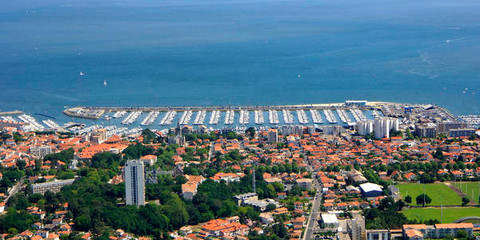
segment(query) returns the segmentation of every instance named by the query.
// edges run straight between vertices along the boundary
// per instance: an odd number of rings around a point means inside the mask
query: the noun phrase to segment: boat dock
[[[204,110],[200,110],[202,111],[198,111],[193,124],[196,125],[203,125],[206,117],[206,113],[208,113]]]
[[[52,120],[48,119],[49,120],[42,120],[42,121],[45,125],[51,129],[58,130],[62,128],[62,127]]]
[[[179,124],[182,125],[187,125],[191,119],[191,118],[193,114],[194,113],[190,110],[186,111],[182,114],[182,115],[179,121]]]
[[[255,117],[255,124],[262,125],[260,124],[264,124],[264,116],[263,111],[257,110],[256,109],[254,113]]]
[[[279,120],[278,113],[276,110],[269,110],[269,118],[270,124],[279,124]]]
[[[332,111],[333,110],[327,109],[323,110],[323,111],[326,118],[329,123],[337,123],[337,120]]]
[[[243,110],[240,111],[240,116],[239,123],[243,125],[245,125],[249,123],[249,111]]]
[[[178,112],[171,110],[173,111],[168,111],[164,117],[162,119],[160,123],[162,125],[170,125],[173,121],[173,120],[175,117],[177,113]]]
[[[127,114],[127,111],[122,110],[122,111],[115,112],[115,115],[114,113],[113,118],[121,118]]]
[[[302,109],[295,111],[297,112],[297,116],[299,120],[300,123],[303,124],[308,124],[309,122],[308,118],[304,110]]]
[[[141,111],[133,111],[135,112],[131,112],[121,123],[125,125],[128,125],[134,123],[137,119],[142,113]]]
[[[30,124],[34,130],[38,131],[42,131],[45,130],[45,127],[37,122],[35,118],[31,116],[26,114],[21,114],[23,115],[18,116],[18,118],[27,124]]]
[[[346,123],[350,123],[351,122],[351,118],[350,118],[345,110],[341,109],[338,109],[336,110],[342,122]]]
[[[225,125],[232,125],[234,123],[235,113],[233,110],[229,110],[226,112],[225,119]]]
[[[310,111],[313,121],[313,123],[317,124],[319,123],[323,123],[323,121],[321,115],[318,111],[319,110],[315,110],[311,109]]]
[[[212,125],[217,125],[219,123],[220,115],[221,117],[221,112],[218,110],[213,110],[213,111],[210,118],[209,124]]]
[[[287,124],[293,124],[294,122],[294,117],[290,110],[282,110],[282,113],[284,121]]]
[[[159,112],[157,111],[151,111],[153,112],[149,112],[147,116],[145,117],[141,123],[142,126],[151,125],[157,118],[159,114]]]
[[[354,109],[350,109],[351,112],[357,122],[360,121],[366,121],[367,119],[363,112],[364,111],[362,111],[358,109],[352,108]]]

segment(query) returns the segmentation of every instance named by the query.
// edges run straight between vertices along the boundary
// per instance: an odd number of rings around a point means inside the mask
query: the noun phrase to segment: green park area
[[[453,205],[462,205],[461,197],[446,185],[442,183],[425,184],[415,183],[408,183],[402,184],[397,185],[404,200],[406,196],[410,196],[412,199],[411,205],[416,205],[416,200],[415,202],[416,197],[424,193],[425,192],[432,200],[430,206]]]
[[[409,219],[415,219],[423,221],[425,220],[434,219],[441,221],[442,217],[442,208],[409,208],[402,211],[405,216]],[[443,223],[451,223],[456,220],[463,217],[472,216],[480,216],[480,208],[470,207],[454,207],[450,208],[443,208]]]
[[[475,201],[473,202],[477,203],[479,202],[480,182],[459,182],[455,183],[452,183],[452,184],[466,194],[469,199]]]

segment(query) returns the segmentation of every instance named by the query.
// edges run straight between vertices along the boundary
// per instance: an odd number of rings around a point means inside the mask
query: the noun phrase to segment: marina
[[[177,113],[176,111],[171,110],[172,111],[168,111],[166,114],[162,119],[160,123],[162,125],[168,125],[172,124],[173,121]]]
[[[122,110],[122,111],[115,112],[115,115],[114,113],[113,118],[121,118],[127,114],[127,111]]]
[[[480,126],[480,115],[461,115],[457,117],[467,124],[467,125],[472,126]]]
[[[133,111],[135,112],[131,112],[122,122],[122,124],[127,125],[134,123],[137,119],[142,113],[141,111]]]
[[[243,110],[240,111],[240,116],[239,123],[243,125],[248,124],[249,122],[249,111]]]
[[[348,123],[352,122],[350,118],[347,114],[345,110],[341,109],[337,109],[336,111],[340,118],[343,123]]]
[[[218,110],[213,110],[213,111],[210,118],[209,123],[211,125],[217,125],[219,123],[220,115],[221,117],[221,112]]]
[[[322,123],[323,123],[322,117],[320,113],[319,114],[318,110],[310,110],[311,115],[313,120],[313,123],[317,124]]]
[[[330,109],[326,109],[324,110],[323,111],[325,116],[328,122],[332,124],[337,123],[337,120],[333,113]]]
[[[377,117],[386,116],[398,117],[408,113],[405,109],[412,109],[413,114],[424,117],[433,116],[440,116],[446,121],[462,120],[470,126],[479,124],[480,117],[476,115],[467,115],[456,118],[444,109],[430,104],[426,105],[418,104],[375,103],[369,106],[359,104],[351,105],[345,104],[286,106],[275,106],[268,109],[268,117],[264,112],[264,106],[246,106],[240,109],[233,107],[207,107],[199,108],[195,107],[171,108],[167,111],[161,111],[157,108],[114,108],[118,111],[111,109],[74,107],[75,111],[84,116],[91,116],[104,111],[100,119],[96,120],[89,117],[84,119],[80,118],[77,123],[68,118],[63,127],[58,123],[61,118],[54,121],[48,117],[39,115],[35,116],[38,120],[31,116],[26,114],[9,116],[5,115],[0,116],[1,120],[13,122],[20,120],[24,123],[24,128],[36,131],[67,131],[82,134],[107,125],[110,133],[127,134],[136,132],[140,129],[150,128],[154,130],[164,131],[177,125],[185,126],[190,125],[198,126],[205,125],[209,130],[226,129],[237,131],[251,127],[258,129],[265,129],[295,124],[310,125],[320,128],[324,125],[336,124],[351,127],[363,119],[372,120]],[[159,118],[162,113],[161,119],[158,123],[162,128],[149,127]],[[250,121],[250,113],[253,112],[254,121]],[[278,108],[282,110],[282,117],[280,117]],[[143,116],[142,122],[137,120]],[[177,118],[177,113],[182,116]],[[220,123],[222,116],[224,120]],[[432,114],[433,110],[437,115]],[[267,122],[265,117],[269,118]],[[238,117],[234,116],[238,113]]]
[[[187,111],[185,111],[182,115],[179,121],[179,124],[182,125],[187,125],[191,119],[191,118],[193,114],[193,112],[189,110]]]
[[[263,111],[257,110],[254,112],[255,120],[255,124],[262,125],[260,124],[264,124],[264,116]]]
[[[279,120],[278,113],[276,110],[269,110],[269,118],[270,124],[279,124]]]
[[[159,112],[157,111],[151,111],[153,112],[149,112],[147,116],[145,117],[141,123],[142,126],[145,126],[150,125],[155,122],[155,121],[157,118],[159,114]]]
[[[1,116],[1,119],[7,121],[16,122],[16,120],[11,116]]]
[[[363,121],[367,120],[367,119],[362,110],[357,109],[353,108],[354,109],[350,109],[351,112],[353,116],[357,122],[359,121]]]
[[[284,118],[284,122],[287,124],[293,124],[294,122],[294,117],[290,110],[282,110],[283,118]]]
[[[297,112],[297,115],[300,123],[303,124],[308,124],[309,122],[308,118],[304,110],[303,109],[295,111]]]
[[[18,118],[27,124],[31,124],[30,125],[34,130],[38,131],[42,131],[46,128],[45,127],[38,123],[35,118],[31,116],[26,114],[21,114],[23,115],[19,115]]]
[[[42,121],[47,127],[51,129],[58,130],[62,129],[62,127],[52,120],[50,119],[46,119],[48,120],[42,120]]]
[[[234,122],[235,116],[235,112],[233,110],[229,110],[226,112],[225,119],[225,125],[232,125]]]
[[[203,125],[205,120],[206,114],[207,112],[204,110],[200,110],[202,111],[198,111],[194,120],[194,125]]]

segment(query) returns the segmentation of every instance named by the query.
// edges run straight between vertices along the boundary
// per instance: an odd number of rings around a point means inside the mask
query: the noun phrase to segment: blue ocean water
[[[180,106],[193,105],[251,105],[341,102],[347,99],[362,99],[382,101],[434,103],[445,107],[455,114],[480,114],[480,0],[368,0],[364,1],[328,0],[307,1],[303,0],[90,0],[24,0],[14,1],[0,0],[0,111],[19,109],[29,113],[42,112],[59,117],[65,106]]]

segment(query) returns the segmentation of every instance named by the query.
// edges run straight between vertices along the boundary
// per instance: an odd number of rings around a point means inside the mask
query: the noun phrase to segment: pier
[[[276,110],[269,110],[269,114],[270,124],[279,124],[279,120],[278,113]]]
[[[319,110],[315,110],[311,109],[310,112],[314,123],[316,124],[323,123],[323,121],[321,115],[318,111]]]
[[[323,111],[326,118],[329,123],[337,123],[337,120],[332,111],[333,110],[327,109],[323,110]]]
[[[255,124],[262,125],[260,124],[264,124],[264,116],[263,111],[257,110],[254,112],[255,116]]]

